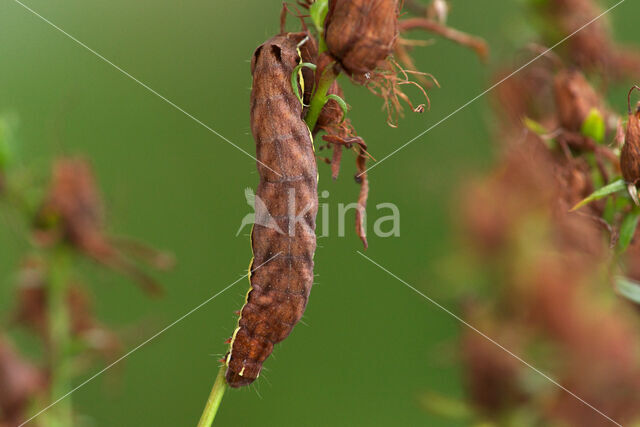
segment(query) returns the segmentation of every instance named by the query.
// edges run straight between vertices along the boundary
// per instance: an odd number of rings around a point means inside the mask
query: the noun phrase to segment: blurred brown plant
[[[123,348],[117,335],[101,323],[94,314],[90,292],[78,282],[75,273],[75,257],[79,255],[88,257],[108,267],[124,273],[140,282],[146,290],[157,293],[159,289],[155,282],[126,257],[131,256],[156,268],[169,268],[173,262],[173,257],[132,240],[107,236],[103,214],[103,204],[88,161],[81,158],[62,158],[54,162],[48,188],[34,191],[39,200],[32,200],[23,193],[23,187],[11,185],[7,190],[6,206],[13,209],[22,216],[29,227],[24,228],[25,240],[35,244],[25,256],[16,282],[15,305],[7,327],[23,327],[41,342],[42,353],[37,361],[45,368],[40,368],[20,356],[10,343],[8,337],[0,336],[0,425],[15,427],[30,418],[34,405],[43,406],[55,401],[69,391],[72,379],[99,355],[111,362],[119,356]],[[35,422],[44,425],[72,425],[76,421],[70,398],[63,400]],[[9,163],[5,173],[12,177],[22,172],[14,165]],[[12,179],[7,183],[14,184],[18,180]]]
[[[501,82],[496,92],[497,138],[502,152],[493,172],[484,178],[465,182],[464,200],[459,200],[461,244],[467,251],[457,261],[471,266],[478,288],[466,289],[462,303],[467,320],[513,354],[508,353],[477,333],[464,332],[460,345],[470,405],[477,419],[508,425],[565,425],[598,426],[614,422],[627,425],[640,422],[640,324],[630,298],[614,290],[620,275],[639,280],[640,243],[636,227],[639,213],[622,190],[624,182],[635,183],[635,163],[640,164],[640,152],[635,152],[637,112],[630,108],[626,136],[620,116],[606,103],[606,80],[620,80],[629,70],[619,63],[623,50],[614,44],[604,23],[597,21],[569,39],[569,48],[553,55],[544,48],[545,56],[506,80],[515,67],[506,67],[495,80]],[[549,0],[538,3],[550,28],[546,41],[552,43],[572,33],[600,13],[591,0]],[[554,379],[557,384],[538,378],[539,373],[517,360],[515,355]],[[599,85],[592,84],[594,71],[600,75]],[[533,44],[527,49],[534,52],[544,49]]]
[[[608,252],[602,241],[599,224],[588,217],[567,212],[573,196],[565,184],[568,165],[560,155],[551,155],[541,141],[531,139],[512,147],[494,176],[476,184],[468,195],[464,217],[467,240],[478,250],[473,252],[489,275],[488,280],[494,283],[490,305],[482,310],[482,299],[468,304],[474,309],[468,313],[469,322],[535,366],[547,366],[562,385],[607,415],[624,424],[640,420],[640,328],[629,305],[621,299],[613,300],[609,290]],[[552,386],[532,394],[523,379],[536,374],[504,351],[477,334],[469,332],[462,337],[462,347],[472,402],[485,417],[498,420],[517,408],[531,407],[543,423],[567,423],[571,425],[605,425],[609,422],[569,394]],[[542,347],[554,363],[539,356]]]
[[[44,391],[47,381],[45,373],[31,362],[19,355],[14,347],[6,336],[0,334],[0,425],[13,427],[21,424],[26,421],[28,407],[34,400],[36,396]]]
[[[106,233],[103,215],[103,204],[96,185],[92,171],[88,162],[81,158],[61,158],[54,163],[51,181],[47,195],[36,216],[34,224],[37,241],[44,246],[51,246],[63,241],[79,252],[110,268],[130,276],[148,292],[152,294],[160,293],[161,289],[154,280],[126,257],[123,250],[133,249],[132,253],[141,256],[157,268],[166,269],[171,267],[173,263],[172,257],[163,253],[158,253],[151,249],[138,244],[129,244],[126,240],[110,238]]]
[[[20,280],[17,285],[16,306],[13,318],[14,323],[27,328],[37,335],[46,343],[49,339],[49,319],[46,268],[39,260],[31,258],[26,260],[19,276]],[[67,289],[66,304],[70,319],[70,327],[73,338],[88,349],[96,352],[109,360],[115,359],[122,349],[122,345],[116,334],[101,324],[95,317],[90,296],[80,284],[71,284]]]
[[[562,47],[565,57],[581,69],[597,71],[608,78],[615,80],[631,77],[635,79],[640,71],[640,54],[635,50],[617,45],[614,41],[606,18],[602,16],[603,11],[595,0],[548,0],[535,3],[542,16],[545,27],[543,34],[545,44],[552,45],[564,38],[569,36],[566,47]]]

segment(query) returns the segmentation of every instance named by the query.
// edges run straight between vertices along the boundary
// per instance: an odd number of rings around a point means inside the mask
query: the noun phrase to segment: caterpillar
[[[264,361],[271,354],[274,345],[286,338],[303,315],[313,282],[314,253],[316,248],[315,223],[318,207],[317,184],[317,169],[311,134],[303,118],[303,106],[295,94],[291,85],[291,76],[301,59],[297,44],[300,40],[292,35],[277,35],[258,47],[252,58],[251,67],[253,78],[250,102],[251,108],[251,127],[256,145],[257,165],[260,181],[256,192],[276,224],[271,226],[260,225],[261,221],[256,220],[251,235],[253,258],[249,271],[250,287],[245,304],[241,310],[238,325],[231,339],[230,349],[225,358],[227,383],[233,388],[251,384],[259,375]],[[256,219],[264,213],[256,212]],[[305,82],[297,81],[303,87]]]

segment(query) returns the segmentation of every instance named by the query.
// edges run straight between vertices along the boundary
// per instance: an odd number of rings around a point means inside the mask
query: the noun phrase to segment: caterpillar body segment
[[[253,258],[249,273],[251,286],[227,355],[225,359],[227,367],[226,380],[231,387],[240,387],[252,383],[259,375],[263,363],[273,350],[273,346],[287,337],[304,313],[313,281],[313,258],[316,246],[315,223],[318,208],[317,185],[317,169],[311,135],[302,117],[304,108],[291,87],[291,75],[301,60],[298,48],[299,38],[280,35],[267,41],[255,51],[251,66],[253,81],[251,96],[251,127],[256,145],[257,163],[260,180],[256,195],[263,203],[256,203],[256,219],[251,236]],[[264,206],[265,212],[258,212],[258,205]],[[261,221],[268,216],[271,221]]]

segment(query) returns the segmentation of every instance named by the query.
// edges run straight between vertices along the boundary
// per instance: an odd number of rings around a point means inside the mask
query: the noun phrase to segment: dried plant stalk
[[[489,49],[487,44],[482,38],[471,35],[449,27],[435,20],[427,18],[408,18],[399,22],[399,27],[401,32],[408,31],[414,29],[422,29],[434,33],[461,45],[473,49],[482,60],[486,59],[489,53]]]

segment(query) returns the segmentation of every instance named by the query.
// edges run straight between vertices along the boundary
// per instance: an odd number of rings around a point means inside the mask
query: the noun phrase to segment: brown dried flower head
[[[581,69],[598,72],[607,78],[618,80],[628,77],[636,78],[640,64],[640,57],[636,49],[617,45],[612,36],[612,31],[599,1],[595,0],[550,0],[535,2],[548,24],[548,28],[555,29],[548,33],[545,42],[551,46],[568,35],[565,45],[565,57]]]
[[[173,265],[173,259],[170,255],[158,252],[148,247],[129,240],[111,238],[106,234],[103,218],[103,205],[89,163],[81,158],[63,158],[54,163],[51,183],[47,195],[36,216],[34,225],[36,239],[41,244],[47,246],[63,242],[69,245],[79,252],[110,268],[130,276],[150,293],[159,293],[160,289],[153,279],[143,272],[125,256],[124,251],[159,269],[167,269]]]
[[[563,70],[556,75],[554,82],[554,88],[559,124],[566,130],[573,132],[579,132],[583,123],[593,109],[603,111],[601,99],[586,79],[582,73],[576,70]]]
[[[103,245],[101,231],[103,226],[101,198],[98,194],[93,175],[87,162],[79,158],[65,158],[57,161],[53,168],[51,185],[46,201],[41,207],[36,220],[36,228],[42,232],[39,236],[41,242],[53,241],[57,237],[65,240],[82,251],[91,252],[104,250],[98,248]]]
[[[517,360],[506,353],[501,349],[474,331],[469,330],[463,332],[461,339],[461,356],[463,364],[465,382],[468,390],[469,396],[479,411],[486,414],[492,414],[499,413],[509,407],[525,399],[526,394],[518,388],[520,366]],[[513,332],[492,324],[490,319],[472,304],[466,317],[474,321],[474,325],[483,325],[484,330],[489,329],[503,341],[507,338],[513,338]],[[508,340],[512,351],[521,351],[516,343],[512,339]]]
[[[399,6],[397,0],[330,0],[328,12],[325,23],[325,38],[328,49],[332,56],[337,60],[348,75],[355,77],[364,77],[375,69],[392,53],[398,34],[398,12]]]

